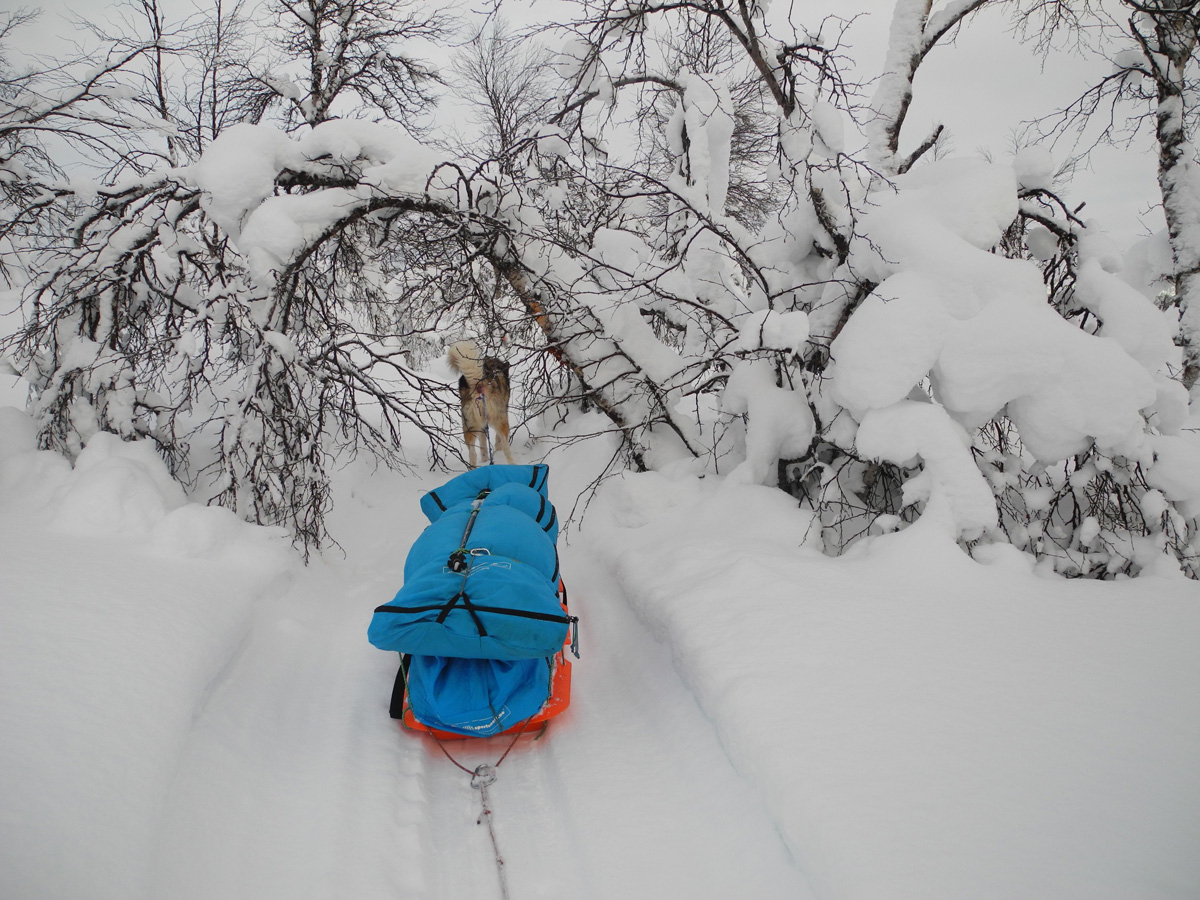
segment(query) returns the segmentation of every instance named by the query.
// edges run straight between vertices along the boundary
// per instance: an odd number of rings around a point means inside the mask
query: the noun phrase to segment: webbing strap
[[[436,620],[437,624],[442,624],[456,605],[461,599],[463,606],[470,614],[481,637],[488,637],[487,632],[478,614],[477,609],[471,602],[465,590],[458,593],[447,603],[443,606]]]
[[[421,606],[402,606],[385,605],[375,608],[374,613],[418,613],[440,611],[437,622],[443,622],[451,609],[462,599],[463,605],[468,611],[507,615],[568,624],[577,622],[578,616],[547,613],[503,607],[484,606],[472,603],[463,591],[446,603],[440,603]]]

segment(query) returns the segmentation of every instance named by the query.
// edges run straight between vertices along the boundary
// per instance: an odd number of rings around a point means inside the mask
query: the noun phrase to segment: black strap
[[[579,617],[500,607],[486,606],[465,602],[463,607],[473,613],[477,612],[507,615],[569,624]],[[374,609],[375,613],[418,613],[439,611],[438,623],[443,622],[460,598],[465,598],[465,593],[461,592],[448,603],[409,607],[385,605]]]
[[[470,614],[481,637],[488,637],[487,632],[477,612],[478,608],[472,604],[466,591],[462,590],[447,603],[442,606],[436,622],[441,625],[461,599],[463,606]]]
[[[390,717],[394,719],[403,719],[407,677],[409,667],[411,660],[411,654],[400,654],[401,662],[395,680],[390,700],[389,711]]]
[[[435,491],[430,491],[429,495],[443,512],[445,512],[447,508],[442,502],[438,496]]]

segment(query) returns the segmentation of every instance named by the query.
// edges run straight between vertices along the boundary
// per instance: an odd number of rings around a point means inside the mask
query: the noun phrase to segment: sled
[[[568,653],[571,649],[572,636],[569,634],[562,648],[552,657],[552,671],[549,696],[539,711],[533,716],[516,724],[508,729],[489,736],[476,736],[444,731],[428,726],[417,718],[408,701],[407,686],[403,688],[401,703],[402,714],[398,717],[406,730],[428,734],[440,740],[480,740],[489,737],[517,736],[539,737],[548,725],[549,720],[559,715],[569,707],[571,695],[571,663],[568,658]],[[559,580],[559,594],[564,613],[568,612],[565,584]]]

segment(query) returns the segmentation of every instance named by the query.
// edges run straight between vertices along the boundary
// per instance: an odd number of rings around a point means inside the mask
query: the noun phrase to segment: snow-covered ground
[[[1174,576],[1100,583],[1041,576],[1015,551],[972,562],[938,528],[917,526],[863,543],[849,556],[833,560],[799,547],[810,522],[784,494],[678,469],[608,481],[563,549],[563,567],[583,632],[571,707],[539,740],[523,738],[501,765],[489,797],[511,898],[732,898],[1185,900],[1200,895],[1200,584]],[[417,498],[447,475],[374,471],[361,460],[339,473],[332,529],[342,545],[303,569],[277,533],[244,525],[225,512],[186,504],[145,447],[97,439],[75,466],[35,449],[25,415],[8,408],[0,413],[0,896],[6,900],[260,900],[314,898],[469,900],[501,896],[495,856],[480,814],[480,795],[432,740],[399,730],[386,711],[396,659],[369,646],[364,633],[373,608],[396,593],[407,547],[424,526]],[[520,461],[548,460],[551,496],[566,514],[607,450],[594,442],[560,449],[517,447]],[[450,746],[468,767],[501,757],[507,738]]]

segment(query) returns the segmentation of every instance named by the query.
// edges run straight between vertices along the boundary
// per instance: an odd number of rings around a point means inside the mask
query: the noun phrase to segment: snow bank
[[[1200,785],[1200,699],[1193,687],[1200,682],[1200,585],[1146,575],[1132,583],[1082,583],[1037,577],[1026,557],[997,546],[988,566],[967,559],[944,531],[916,528],[866,541],[847,557],[832,560],[800,547],[811,521],[781,492],[714,479],[650,474],[627,477],[605,497],[617,529],[592,531],[639,617],[666,645],[737,767],[756,790],[819,896],[900,900],[1034,897],[1183,898],[1200,887]]]
[[[122,442],[109,434],[92,437],[73,470],[59,455],[35,449],[33,425],[24,413],[0,408],[0,720],[6,724],[0,735],[0,897],[126,899],[144,896],[150,853],[161,808],[187,731],[215,678],[238,650],[257,595],[289,565],[275,535],[240,522],[230,512],[190,505],[147,444]]]

